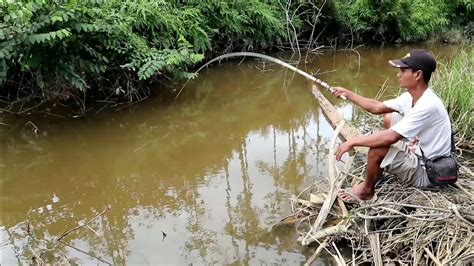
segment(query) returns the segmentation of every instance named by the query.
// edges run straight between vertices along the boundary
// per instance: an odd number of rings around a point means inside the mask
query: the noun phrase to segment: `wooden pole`
[[[330,103],[317,87],[314,83],[312,87],[312,92],[314,96],[318,101],[320,105],[322,111],[324,115],[327,119],[333,128],[336,128],[344,119],[339,113],[335,107],[335,106]],[[374,258],[374,264],[378,266],[378,265],[382,265],[382,260],[380,248],[380,242],[378,234],[371,234],[367,236],[369,237],[370,244]],[[346,140],[357,137],[362,135],[361,132],[349,123],[343,123],[342,128],[338,129],[340,135]],[[366,155],[368,154],[368,149],[363,147],[356,147],[355,150],[358,153]],[[334,156],[332,153],[328,156]],[[366,223],[370,223],[370,221],[366,221]],[[330,229],[331,233],[333,233]]]
[[[335,107],[331,104],[317,87],[314,83],[312,87],[312,92],[314,96],[319,103],[322,111],[325,116],[333,128],[336,128],[340,121],[345,119],[340,115]],[[346,140],[357,137],[362,135],[361,132],[349,123],[344,123],[344,125],[340,131],[340,135]],[[356,152],[367,155],[368,149],[363,147],[356,147],[355,150]]]

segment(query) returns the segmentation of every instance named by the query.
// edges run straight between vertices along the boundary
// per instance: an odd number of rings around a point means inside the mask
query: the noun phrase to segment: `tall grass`
[[[439,64],[437,72],[432,82],[432,86],[443,100],[447,108],[453,123],[453,127],[457,132],[457,137],[473,145],[474,140],[474,78],[474,50],[471,45],[458,53],[450,60],[443,64]]]

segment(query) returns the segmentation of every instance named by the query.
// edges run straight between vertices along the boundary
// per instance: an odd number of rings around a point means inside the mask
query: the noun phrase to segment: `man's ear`
[[[415,74],[415,78],[417,81],[423,78],[423,76],[422,78],[423,72],[421,70],[417,70]]]

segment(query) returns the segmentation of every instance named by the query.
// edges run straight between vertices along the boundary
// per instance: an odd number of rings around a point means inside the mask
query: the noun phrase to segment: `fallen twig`
[[[313,240],[311,233],[319,231],[322,227],[336,198],[338,189],[339,189],[338,185],[338,181],[335,175],[334,160],[333,156],[334,152],[334,148],[335,142],[338,136],[340,131],[344,124],[344,119],[339,124],[334,133],[334,135],[330,145],[329,154],[329,172],[330,178],[329,176],[330,189],[326,198],[320,210],[316,220],[307,235],[302,239],[302,245],[309,245]],[[339,183],[342,185],[342,182]]]
[[[61,239],[74,231],[75,231],[83,227],[88,226],[88,224],[89,224],[98,217],[102,215],[111,209],[110,205],[105,207],[104,207],[103,211],[99,213],[85,223],[81,225],[79,225],[62,233],[56,240],[56,243],[58,243]],[[93,230],[92,230],[92,231],[96,232]]]
[[[328,243],[328,238],[326,238],[323,242],[322,241],[316,250],[313,254],[307,261],[304,265],[307,266],[311,265],[312,263],[326,247]]]

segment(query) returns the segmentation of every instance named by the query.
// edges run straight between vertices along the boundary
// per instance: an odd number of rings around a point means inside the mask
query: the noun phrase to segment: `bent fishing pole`
[[[266,55],[258,53],[250,52],[233,52],[235,53],[230,53],[222,55],[212,59],[196,70],[196,74],[197,73],[209,65],[213,63],[227,58],[236,57],[248,57],[246,56],[252,57],[261,58],[280,65],[290,69],[312,81],[320,85],[332,93],[335,91],[330,85],[323,81],[315,77],[310,74],[299,69],[283,61],[273,57]],[[176,96],[175,99],[180,95],[182,91],[191,79],[188,79]],[[346,96],[340,96],[340,98],[346,100]]]

